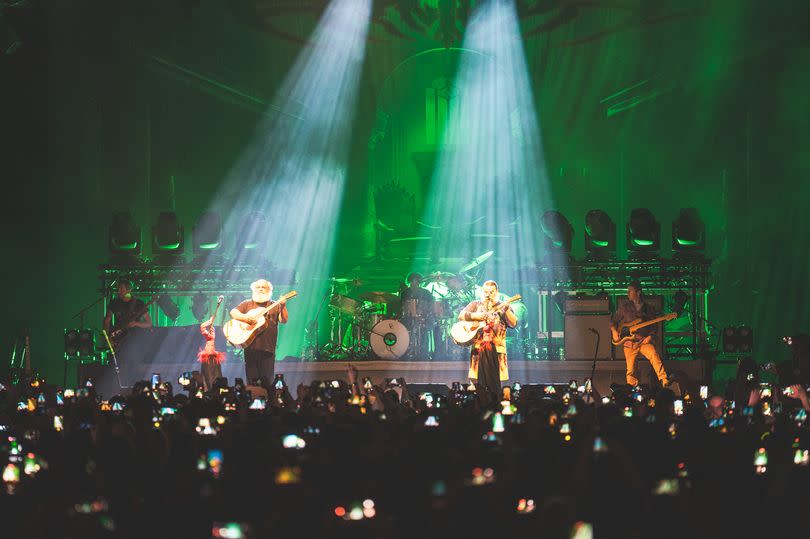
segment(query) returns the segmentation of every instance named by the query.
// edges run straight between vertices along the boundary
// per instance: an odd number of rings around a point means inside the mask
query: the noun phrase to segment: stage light
[[[197,321],[201,322],[205,319],[207,315],[209,310],[208,301],[208,297],[204,294],[200,292],[194,295],[192,299],[192,308],[191,306],[192,313]]]
[[[672,249],[678,254],[696,254],[705,249],[705,225],[699,215],[697,209],[693,208],[682,208],[679,213],[678,217],[672,222]]]
[[[79,331],[76,329],[65,329],[64,334],[64,354],[66,358],[74,358],[79,356]]]
[[[222,228],[220,216],[217,212],[207,211],[202,214],[195,224],[192,231],[193,249],[194,255],[198,255],[212,253],[221,250],[222,244]]]
[[[180,312],[179,308],[175,302],[166,294],[163,294],[158,297],[157,304],[163,313],[172,321],[176,321],[179,316]]]
[[[753,347],[753,331],[750,327],[746,326],[741,326],[737,328],[737,332],[739,345],[739,351],[743,353],[747,353],[752,351]]]
[[[177,216],[174,212],[161,212],[158,217],[156,224],[152,228],[152,249],[154,255],[182,255],[184,251],[184,228],[179,222]]]
[[[80,357],[92,357],[95,353],[95,332],[91,329],[80,329],[78,335],[78,353]]]
[[[557,211],[550,210],[543,213],[541,220],[541,228],[545,236],[545,247],[548,252],[557,253],[570,253],[572,245],[573,231],[573,227],[563,214]]]
[[[114,254],[137,255],[141,254],[141,229],[135,223],[130,212],[119,212],[112,215],[112,221],[108,228],[108,248],[110,252]]]
[[[239,227],[237,234],[237,249],[252,250],[259,248],[266,239],[268,235],[268,221],[263,213],[254,211],[247,214],[240,220]]]
[[[615,253],[616,245],[616,225],[605,211],[597,209],[589,211],[586,215],[585,220],[584,239],[585,237],[585,249],[590,257],[610,257]]]
[[[636,208],[631,211],[630,218],[626,226],[627,250],[636,253],[651,253],[659,250],[660,246],[660,225],[650,210],[646,208]]]
[[[743,325],[738,327],[730,326],[723,329],[722,334],[722,342],[723,352],[732,353],[750,353],[753,349],[753,330],[748,326]]]

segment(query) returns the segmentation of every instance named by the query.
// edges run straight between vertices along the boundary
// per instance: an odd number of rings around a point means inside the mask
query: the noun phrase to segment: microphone
[[[219,295],[217,299],[218,302],[222,302],[224,300],[224,296],[223,295]]]

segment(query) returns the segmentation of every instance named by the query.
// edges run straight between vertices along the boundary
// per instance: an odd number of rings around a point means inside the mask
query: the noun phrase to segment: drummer
[[[431,312],[432,305],[434,301],[433,296],[427,289],[421,287],[420,284],[424,278],[422,275],[416,272],[412,272],[405,277],[408,286],[401,289],[400,293],[403,315],[407,317],[427,317]]]

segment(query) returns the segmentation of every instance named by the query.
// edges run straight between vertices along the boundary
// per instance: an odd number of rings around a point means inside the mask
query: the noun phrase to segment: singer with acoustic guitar
[[[259,379],[261,385],[269,389],[274,377],[274,367],[279,324],[285,324],[288,320],[288,312],[286,302],[290,294],[285,295],[276,302],[271,301],[273,286],[268,280],[261,279],[251,283],[252,298],[241,303],[229,312],[233,320],[228,323],[224,329],[226,336],[230,342],[244,347],[245,371],[246,380],[252,384]],[[234,320],[248,325],[243,327],[250,332],[254,326],[259,326],[256,333],[250,335],[243,343],[237,343],[235,337],[229,334],[237,329]]]
[[[625,355],[626,367],[626,380],[629,385],[636,386],[639,382],[636,376],[636,360],[639,352],[649,360],[658,379],[663,387],[668,387],[670,383],[661,359],[655,346],[655,342],[658,337],[656,329],[656,324],[661,321],[674,319],[677,315],[673,313],[657,317],[654,307],[649,303],[645,301],[640,281],[633,281],[628,285],[627,294],[627,300],[616,311],[611,319],[612,344],[621,347]]]
[[[498,302],[498,285],[494,280],[488,280],[483,284],[481,298],[468,304],[459,314],[457,326],[463,326],[472,322],[479,322],[470,326],[475,332],[471,347],[469,377],[476,380],[477,389],[488,393],[498,402],[501,396],[501,382],[509,379],[506,352],[506,328],[514,328],[517,324],[517,317],[509,305],[510,301]],[[454,338],[458,344],[468,344],[457,337],[454,330]]]

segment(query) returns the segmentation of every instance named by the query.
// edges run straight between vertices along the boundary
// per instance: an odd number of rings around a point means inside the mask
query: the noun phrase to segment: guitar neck
[[[489,311],[488,312],[492,314],[496,313],[502,310],[505,310],[512,302],[520,300],[520,296],[516,296],[506,300],[496,307],[496,308]]]
[[[282,303],[280,301],[276,301],[271,305],[265,308],[264,312],[260,316],[264,316],[270,313],[274,308],[278,307]]]
[[[653,319],[636,324],[631,327],[634,329],[640,329],[647,326],[652,325],[665,320],[670,317],[668,315],[664,315]]]

